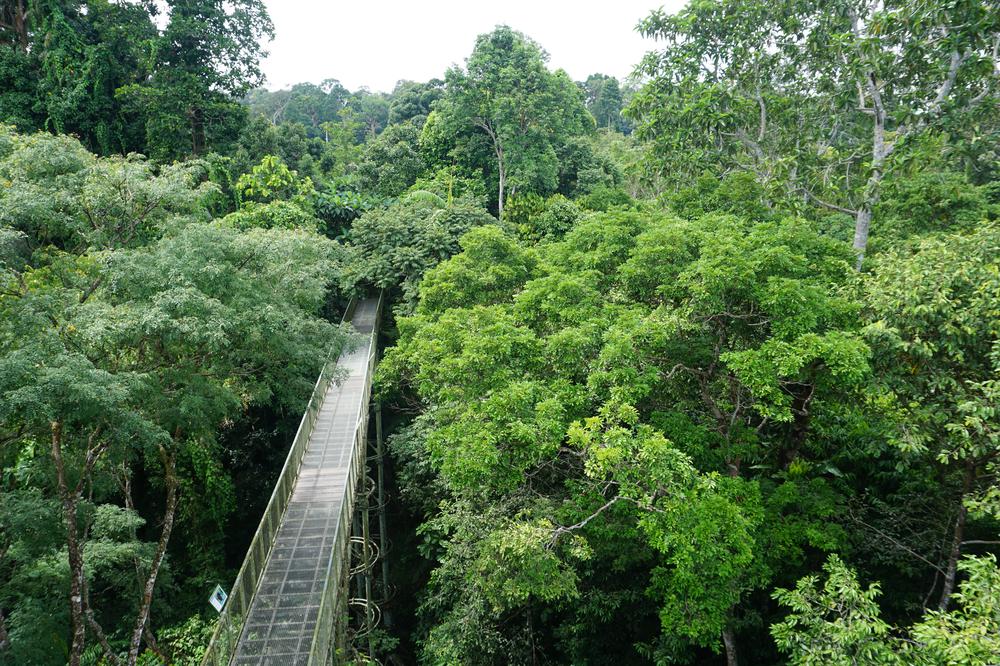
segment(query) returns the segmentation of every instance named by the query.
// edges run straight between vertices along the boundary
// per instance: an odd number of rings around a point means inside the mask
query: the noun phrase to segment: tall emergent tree
[[[620,84],[616,77],[598,73],[589,75],[586,80],[579,84],[584,93],[586,105],[596,121],[598,127],[607,128],[623,131],[627,128],[622,115],[624,99]]]
[[[153,18],[155,11],[150,3],[85,2],[78,0],[39,2],[17,1],[0,3],[0,120],[15,124],[23,130],[39,129],[76,134],[90,149],[104,153],[142,151],[142,109],[126,109],[116,95],[116,89],[144,80],[149,74],[149,54],[153,51],[157,34]]]
[[[757,0],[714,0],[694,3],[673,16],[657,10],[640,24],[640,31],[666,43],[662,51],[648,55],[639,70],[651,78],[631,106],[644,136],[655,139],[661,153],[678,169],[750,169],[774,188],[854,218],[853,246],[860,264],[867,247],[873,213],[891,157],[916,136],[929,131],[974,131],[969,120],[995,105],[1000,85],[1000,12],[991,0],[946,3],[905,0],[765,1]]]
[[[446,76],[446,95],[438,103],[425,128],[425,139],[441,152],[482,171],[496,187],[498,216],[502,216],[506,196],[521,190],[543,194],[553,193],[558,184],[557,148],[570,137],[588,131],[594,125],[583,104],[581,92],[563,71],[550,72],[546,67],[547,55],[536,42],[506,26],[500,26],[491,33],[480,35],[464,69],[457,67],[450,69]]]
[[[160,160],[201,154],[235,140],[244,111],[237,99],[265,80],[259,62],[266,54],[261,41],[273,38],[273,27],[263,0],[168,0],[169,23],[157,42],[154,71],[148,80],[123,89],[122,94],[148,111],[146,128],[149,153]]]

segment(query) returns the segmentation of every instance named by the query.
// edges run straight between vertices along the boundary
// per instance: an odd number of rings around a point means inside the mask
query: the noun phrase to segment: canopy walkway
[[[358,301],[344,317],[363,338],[359,344],[349,348],[322,370],[263,517],[219,619],[219,623],[202,664],[206,666],[282,665],[320,665],[338,662],[337,654],[344,649],[349,604],[362,605],[366,618],[371,616],[371,567],[378,552],[369,538],[367,510],[362,528],[355,511],[359,499],[366,507],[371,488],[365,471],[371,382],[377,356],[377,341],[382,298]],[[358,576],[369,593],[349,600],[349,579]],[[361,551],[360,563],[351,564],[351,551]],[[352,537],[352,528],[363,533]]]

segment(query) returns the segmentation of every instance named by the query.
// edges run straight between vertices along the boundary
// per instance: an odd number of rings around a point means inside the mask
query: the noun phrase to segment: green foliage
[[[899,177],[886,184],[884,198],[879,207],[879,212],[884,221],[873,240],[885,246],[917,236],[938,232],[950,232],[969,231],[988,219],[996,219],[998,211],[989,203],[985,188],[972,186],[963,175],[951,172],[931,172],[918,172],[910,177]]]
[[[387,288],[397,302],[375,388],[391,424],[392,574],[400,585],[394,617],[409,636],[372,635],[380,658],[435,664],[566,663],[717,663],[771,664],[994,665],[999,657],[997,534],[1000,523],[1000,230],[997,14],[990,2],[698,0],[675,13],[654,10],[637,28],[660,43],[637,67],[638,90],[600,73],[575,85],[533,40],[505,25],[479,36],[465,64],[425,83],[402,80],[391,94],[348,90],[334,79],[268,92],[259,66],[273,28],[262,0],[0,2],[0,136],[0,664],[103,664],[96,626],[124,656],[148,575],[155,578],[152,630],[171,663],[198,664],[214,625],[202,615],[206,590],[222,579],[258,508],[320,364],[345,340],[329,319],[340,296]],[[176,519],[161,568],[153,556],[168,514]],[[139,663],[163,661],[148,649]]]
[[[560,166],[559,171],[559,193],[569,196],[584,195],[602,188],[615,188],[624,182],[624,174],[616,159],[600,148],[597,137],[610,135],[607,130],[599,133],[569,138],[557,151]]]
[[[201,155],[210,150],[231,147],[245,119],[245,109],[235,100],[263,81],[260,61],[264,54],[262,41],[273,37],[273,26],[264,4],[258,0],[239,0],[232,2],[217,0],[169,0],[169,22],[155,41],[155,59],[151,75],[119,89],[115,95],[135,111],[145,110],[147,152],[156,159],[169,160],[191,155]]]
[[[298,410],[311,390],[317,366],[346,339],[338,327],[321,318],[340,258],[336,244],[295,224],[236,224],[256,216],[301,219],[304,213],[287,200],[258,205],[220,223],[211,222],[205,205],[214,188],[201,184],[202,164],[195,162],[156,169],[140,158],[96,158],[67,137],[6,135],[0,173],[9,185],[0,194],[3,251],[0,255],[0,470],[0,604],[12,647],[0,659],[43,664],[62,659],[70,648],[69,618],[70,580],[85,586],[84,598],[117,650],[131,632],[147,575],[155,578],[158,616],[165,625],[188,616],[191,592],[201,601],[205,577],[222,575],[224,565],[217,543],[236,502],[226,455],[218,440],[220,430],[255,408]],[[151,571],[163,516],[161,493],[179,488],[177,511],[166,505],[183,543],[159,570]],[[192,663],[208,629],[192,625],[177,635],[179,657]],[[79,659],[86,646],[74,641],[70,661]],[[82,627],[92,646],[89,655],[98,652],[92,629]],[[144,480],[141,488],[129,489],[133,478]]]
[[[918,664],[969,664],[975,666],[985,666],[995,661],[1000,652],[1000,621],[997,610],[1000,599],[1000,572],[994,556],[966,558],[958,567],[966,576],[954,597],[959,606],[954,612],[930,612],[910,630],[914,643],[903,650],[904,657]]]
[[[502,221],[509,226],[523,233],[529,229],[529,222],[531,218],[541,213],[545,208],[545,198],[533,193],[528,193],[509,197],[505,203]]]
[[[529,237],[541,239],[558,239],[571,229],[581,218],[583,213],[578,206],[561,195],[554,195],[545,202],[545,209],[529,222]]]
[[[307,209],[315,192],[312,182],[309,177],[299,178],[297,173],[289,169],[277,156],[265,156],[259,165],[253,167],[250,173],[242,175],[237,182],[237,190],[244,201],[266,204],[278,201],[287,201]]]
[[[596,554],[601,530],[617,529],[641,554],[629,574],[652,605],[639,613],[680,645],[721,649],[720,635],[738,625],[741,609],[754,592],[771,584],[781,567],[806,565],[805,552],[843,549],[844,531],[829,524],[843,498],[821,477],[833,450],[812,439],[802,412],[848,409],[868,374],[868,349],[858,333],[859,306],[845,294],[851,275],[849,250],[797,220],[758,222],[712,215],[693,220],[621,211],[583,217],[560,240],[528,249],[495,227],[478,228],[461,239],[462,252],[426,273],[414,316],[399,319],[399,344],[388,352],[377,377],[384,397],[397,392],[423,407],[419,437],[406,439],[406,474],[423,481],[417,496],[436,540],[426,552],[437,564],[423,612],[429,622],[423,659],[477,660],[485,649],[521,650],[525,637],[495,625],[498,597],[504,614],[531,617],[541,603],[547,614],[569,622],[561,596],[531,600],[512,591],[467,590],[460,583],[498,569],[511,585],[540,569],[562,590],[563,570],[574,573],[576,589],[608,589],[601,573],[615,566],[613,547],[599,558],[577,561],[565,552],[557,569],[548,552],[518,545],[518,571],[508,571],[508,549],[546,524],[552,547],[578,543]],[[491,553],[456,560],[447,554],[460,547],[432,493],[500,514],[483,539]],[[464,612],[486,643],[475,642],[455,621]]]
[[[433,193],[450,204],[459,199],[478,207],[485,208],[487,199],[486,190],[483,183],[480,179],[467,175],[463,175],[456,167],[442,167],[432,173],[418,178],[412,186],[410,191],[425,191]]]
[[[26,132],[41,129],[75,134],[90,149],[106,155],[141,150],[143,146],[143,113],[127,109],[116,96],[116,90],[150,74],[149,54],[158,37],[150,6],[128,3],[63,1],[59,2],[21,2],[5,4],[0,24],[12,39],[0,41],[0,112],[0,116]]]
[[[661,42],[661,49],[645,58],[637,70],[648,79],[629,106],[640,136],[654,141],[658,164],[672,174],[679,186],[690,186],[705,170],[720,176],[735,170],[751,170],[766,192],[782,192],[796,211],[818,206],[854,216],[854,247],[863,257],[870,228],[877,233],[882,219],[873,219],[887,174],[929,135],[946,132],[975,154],[985,149],[994,130],[998,74],[995,49],[1000,24],[990,2],[933,5],[907,0],[888,2],[768,3],[757,0],[716,0],[691,3],[674,15],[657,9],[638,25],[640,32]]]
[[[791,657],[790,663],[798,665],[829,664],[887,666],[896,664],[985,666],[993,662],[1000,653],[1000,623],[996,611],[1000,585],[1000,571],[993,556],[965,559],[959,566],[968,576],[954,597],[961,607],[951,612],[928,611],[920,621],[908,628],[908,637],[893,636],[889,625],[881,618],[877,600],[881,592],[877,582],[864,589],[859,585],[856,575],[835,556],[831,556],[823,568],[827,576],[820,587],[818,577],[812,576],[801,579],[794,590],[778,589],[773,596],[791,611],[785,620],[772,626],[772,632],[779,647]]]
[[[634,203],[633,199],[623,190],[602,186],[595,189],[585,196],[578,199],[578,202],[581,207],[588,210],[600,212],[607,212],[615,208],[630,208]]]
[[[313,231],[320,231],[321,222],[297,204],[284,200],[277,200],[267,203],[259,203],[251,202],[244,204],[240,210],[226,216],[221,222],[242,230],[247,230],[252,228],[275,229],[303,229]]]
[[[622,114],[624,103],[624,96],[617,78],[602,74],[591,74],[585,81],[579,84],[584,91],[587,108],[600,128],[608,128],[622,132],[629,128]]]
[[[696,218],[711,212],[728,213],[759,221],[771,220],[775,215],[773,208],[769,205],[767,193],[753,174],[749,172],[741,171],[728,174],[720,179],[709,173],[699,176],[693,185],[678,190],[669,197],[669,206],[683,217],[690,219]]]
[[[206,218],[205,205],[214,188],[202,182],[203,164],[193,162],[161,168],[157,174],[151,165],[138,157],[96,159],[72,138],[39,133],[31,135],[15,135],[11,141],[11,152],[0,160],[0,177],[7,185],[0,194],[0,224],[27,234],[31,249],[50,243],[67,251],[141,246],[172,229]]]
[[[453,68],[446,75],[446,91],[424,128],[422,141],[432,153],[448,154],[458,163],[483,172],[498,195],[498,207],[501,217],[507,191],[525,191],[544,195],[554,192],[558,185],[559,168],[557,150],[572,136],[582,134],[591,129],[593,121],[582,104],[582,94],[563,71],[551,72],[545,66],[546,55],[535,42],[506,26],[479,37],[465,69]]]
[[[384,288],[400,285],[406,290],[412,289],[428,269],[457,251],[459,237],[472,228],[486,224],[495,224],[496,220],[481,209],[460,203],[449,207],[436,195],[412,196],[387,208],[372,210],[363,215],[353,224],[349,236],[349,258],[344,270],[344,284],[352,288],[362,288],[367,285]]]
[[[392,94],[392,98],[389,104],[389,114],[388,121],[390,125],[411,122],[417,126],[422,125],[431,111],[434,103],[443,96],[444,92],[443,88],[444,82],[439,79],[433,79],[425,83],[421,83],[410,81],[402,81],[398,83]]]
[[[382,202],[354,191],[341,190],[343,191],[318,192],[314,200],[314,208],[316,216],[326,224],[325,232],[327,236],[334,237],[340,235],[352,222],[366,212],[374,209]]]
[[[33,107],[37,83],[34,78],[36,62],[28,53],[3,43],[0,47],[0,80],[4,84],[0,92],[0,118],[24,132],[29,132],[40,124]]]
[[[906,417],[897,443],[907,451],[930,455],[943,463],[959,463],[970,459],[981,465],[994,462],[999,452],[995,434],[982,418],[993,412],[995,396],[990,388],[998,368],[997,348],[1000,331],[995,314],[1000,306],[1000,286],[996,251],[1000,237],[996,224],[984,224],[973,233],[945,235],[922,240],[912,253],[907,249],[892,250],[879,257],[877,273],[865,284],[875,321],[869,329],[883,376],[897,394]]]
[[[832,555],[823,567],[826,577],[820,588],[818,577],[812,576],[801,579],[794,590],[778,589],[773,597],[790,610],[789,618],[772,626],[772,633],[780,649],[791,654],[791,663],[804,666],[824,664],[839,665],[867,664],[871,666],[900,663],[888,644],[890,626],[881,619],[877,599],[881,592],[877,583],[862,589],[854,575],[837,556]]]
[[[414,123],[404,123],[391,126],[365,146],[364,153],[358,163],[356,173],[360,187],[379,196],[397,196],[410,187],[425,170],[427,166],[423,156],[419,150],[419,131]]]
[[[568,564],[560,560],[550,548],[551,532],[554,526],[545,520],[535,524],[514,524],[507,528],[493,532],[485,541],[479,558],[470,571],[472,579],[480,581],[484,595],[495,613],[518,607],[533,597],[543,601],[578,598],[577,576]],[[586,559],[590,553],[582,539],[576,538],[570,549],[570,558]]]
[[[505,302],[510,294],[520,289],[529,279],[537,274],[537,260],[533,253],[525,249],[495,225],[488,225],[471,230],[458,241],[462,251],[450,261],[441,264],[429,271],[421,285],[418,312],[433,316],[454,307],[469,308],[475,305],[487,306]]]
[[[165,628],[160,631],[159,643],[162,650],[169,654],[172,662],[180,666],[194,666],[200,664],[206,648],[214,630],[214,624],[197,615],[193,615],[181,625]],[[152,664],[156,663],[154,654],[147,655]]]
[[[552,240],[560,238],[583,216],[583,211],[573,202],[561,195],[557,194],[545,199],[533,194],[510,197],[504,210],[504,221],[509,228],[516,230],[519,236],[529,241]]]

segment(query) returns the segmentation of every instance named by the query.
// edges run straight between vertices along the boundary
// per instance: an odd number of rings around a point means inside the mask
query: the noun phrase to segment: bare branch
[[[948,71],[944,79],[939,86],[935,97],[930,106],[929,111],[931,114],[936,115],[940,113],[942,105],[954,87],[960,67],[964,63],[968,56],[967,54],[961,54],[956,50],[951,52]]]
[[[819,198],[806,188],[800,186],[799,191],[815,203],[822,206],[835,211],[844,213],[853,216],[857,214],[857,209],[849,209],[826,201]]]
[[[619,496],[615,496],[591,514],[576,524],[569,526],[560,526],[553,531],[551,539],[548,546],[550,549],[555,546],[559,538],[563,535],[581,529],[609,508],[624,498]]]
[[[850,518],[859,524],[871,530],[890,542],[895,546],[920,560],[934,569],[938,573],[943,575],[945,572],[940,566],[932,562],[896,539],[879,529],[863,521],[852,513]]]

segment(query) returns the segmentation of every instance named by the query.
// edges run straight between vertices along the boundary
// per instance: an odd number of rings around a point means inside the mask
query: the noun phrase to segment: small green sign
[[[221,586],[217,585],[209,599],[210,604],[219,612],[221,612],[227,600],[228,596]]]

